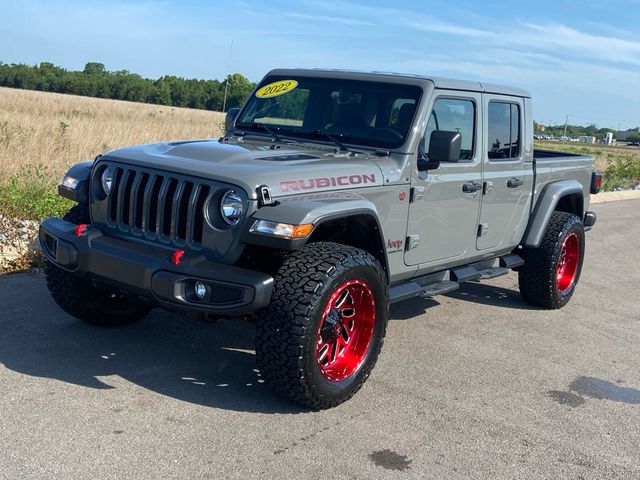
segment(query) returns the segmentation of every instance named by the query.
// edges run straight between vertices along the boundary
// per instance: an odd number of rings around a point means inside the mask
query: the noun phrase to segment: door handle
[[[523,185],[524,184],[523,180],[514,177],[514,178],[509,179],[507,182],[507,187],[510,188],[517,188]]]
[[[470,182],[462,185],[462,191],[465,193],[474,193],[482,189],[482,184],[474,182]]]

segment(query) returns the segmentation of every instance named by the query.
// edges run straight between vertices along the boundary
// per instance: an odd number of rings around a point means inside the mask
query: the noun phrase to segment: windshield
[[[267,77],[249,100],[236,123],[237,128],[266,132],[295,137],[305,137],[329,142],[333,139],[343,143],[391,149],[400,147],[406,140],[422,91],[419,86],[330,78],[288,77]]]

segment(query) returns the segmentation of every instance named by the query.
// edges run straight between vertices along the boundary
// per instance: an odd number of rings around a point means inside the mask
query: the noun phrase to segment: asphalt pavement
[[[640,199],[595,205],[599,220],[587,237],[587,251],[582,278],[571,304],[557,312],[531,308],[520,299],[515,272],[486,283],[466,283],[457,293],[428,300],[417,299],[393,306],[384,349],[370,380],[352,400],[335,409],[312,413],[272,393],[257,375],[253,349],[253,325],[242,321],[224,320],[211,325],[188,320],[157,310],[139,324],[119,329],[105,329],[82,324],[59,310],[49,297],[41,272],[0,276],[0,478],[78,479],[190,478],[408,479],[412,478],[565,479],[640,478]]]

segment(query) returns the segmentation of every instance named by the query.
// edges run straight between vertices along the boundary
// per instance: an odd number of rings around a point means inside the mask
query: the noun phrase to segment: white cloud
[[[405,20],[404,23],[407,27],[426,32],[441,33],[453,35],[476,37],[491,37],[497,35],[494,33],[489,31],[476,29],[448,23],[433,19],[427,20]]]
[[[332,16],[326,15],[317,15],[307,14],[296,12],[285,12],[284,15],[292,18],[303,19],[301,20],[320,21],[327,22],[336,24],[340,24],[352,26],[372,26],[375,24],[369,21],[352,18]]]
[[[511,32],[505,35],[505,40],[520,46],[527,46],[535,50],[551,50],[583,58],[596,58],[613,63],[622,62],[636,65],[640,65],[640,42],[612,37],[587,33],[562,24],[555,24],[545,25],[529,23],[523,23],[524,29],[516,32]]]

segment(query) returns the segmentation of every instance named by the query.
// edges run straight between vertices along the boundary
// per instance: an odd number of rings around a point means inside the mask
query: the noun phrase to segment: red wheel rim
[[[351,280],[336,288],[327,303],[318,329],[315,356],[316,361],[321,373],[328,381],[341,381],[352,375],[362,364],[368,351],[373,335],[375,323],[375,299],[370,287],[363,280]]]
[[[572,286],[575,281],[576,275],[578,270],[578,266],[580,254],[580,244],[577,234],[571,232],[564,240],[561,247],[559,259],[556,272],[556,283],[559,290],[563,293],[567,291]]]

